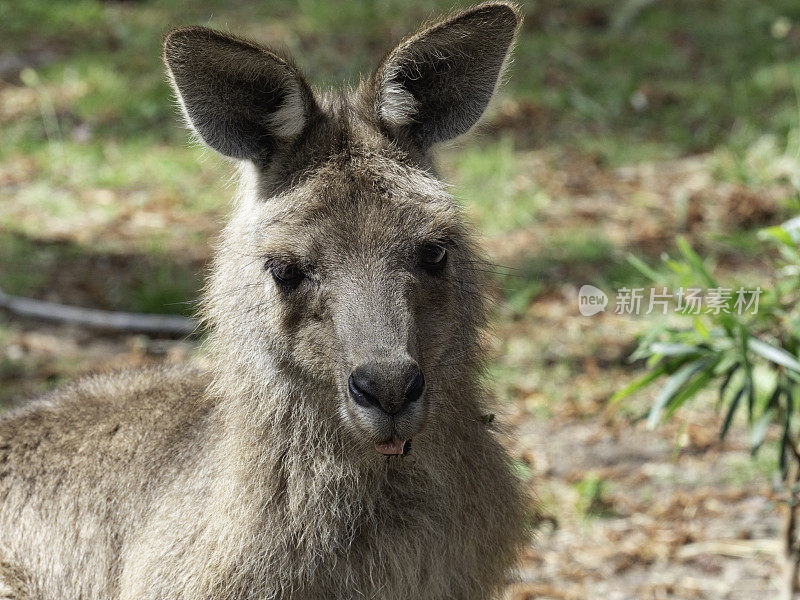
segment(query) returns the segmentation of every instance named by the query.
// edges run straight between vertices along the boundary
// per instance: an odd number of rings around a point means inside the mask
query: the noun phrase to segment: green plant
[[[612,517],[615,513],[613,506],[606,498],[609,485],[607,481],[594,473],[591,473],[573,485],[578,495],[577,508],[578,512],[586,518],[593,517]]]
[[[758,235],[767,248],[766,257],[774,273],[769,288],[748,290],[738,283],[722,284],[685,239],[677,239],[679,257],[664,257],[662,267],[653,269],[633,256],[629,260],[658,286],[666,285],[680,291],[673,321],[652,326],[641,334],[640,343],[631,359],[646,359],[647,372],[614,395],[612,401],[616,402],[666,376],[649,410],[648,425],[653,427],[674,415],[677,410],[704,390],[717,386],[718,406],[724,414],[720,435],[724,438],[738,412],[745,411],[750,431],[753,455],[761,447],[772,424],[780,427],[779,466],[788,499],[785,536],[786,595],[798,589],[797,575],[800,568],[800,491],[798,475],[800,468],[800,446],[798,442],[798,405],[800,401],[800,301],[800,215],[782,225],[761,230]],[[800,195],[791,201],[800,214]],[[747,291],[751,294],[747,305],[741,300]],[[690,295],[701,303],[689,302]]]

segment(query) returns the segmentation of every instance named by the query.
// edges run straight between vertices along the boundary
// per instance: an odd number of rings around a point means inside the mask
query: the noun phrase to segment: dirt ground
[[[542,413],[535,388],[507,417],[512,427],[509,437],[515,457],[530,466],[530,488],[542,501],[544,520],[524,559],[519,581],[509,585],[509,598],[606,599],[718,598],[749,599],[773,597],[780,572],[777,560],[780,513],[778,498],[771,491],[769,477],[753,465],[743,428],[723,444],[718,441],[719,419],[713,408],[695,411],[677,424],[652,431],[607,404],[609,382],[631,376],[619,367],[600,367],[584,358],[585,367],[572,375],[572,400],[552,405],[548,415]],[[542,306],[537,326],[544,332],[563,332],[561,341],[580,347],[588,336],[586,331],[568,330]],[[602,327],[624,329],[628,324],[611,315],[603,317]],[[599,491],[586,494],[587,486],[599,482]]]

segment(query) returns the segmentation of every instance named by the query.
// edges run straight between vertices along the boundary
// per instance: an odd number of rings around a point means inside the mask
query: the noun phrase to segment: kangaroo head
[[[188,126],[209,147],[242,163],[242,185],[233,215],[223,234],[208,285],[205,312],[225,350],[224,359],[241,377],[277,386],[275,373],[288,374],[281,385],[307,381],[321,391],[301,400],[335,417],[356,442],[385,454],[404,454],[412,437],[460,409],[457,391],[474,379],[483,316],[481,269],[456,204],[433,172],[429,157],[431,147],[468,131],[480,117],[492,97],[520,21],[513,5],[494,1],[457,13],[408,37],[386,56],[372,77],[351,92],[315,93],[289,59],[251,42],[201,27],[174,30],[165,40],[164,59]]]

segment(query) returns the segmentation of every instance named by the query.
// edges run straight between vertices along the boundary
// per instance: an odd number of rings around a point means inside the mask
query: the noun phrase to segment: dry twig
[[[178,336],[191,335],[196,329],[196,323],[188,318],[175,315],[155,315],[138,313],[120,312],[91,309],[9,295],[0,290],[0,306],[14,314],[25,317],[60,322],[97,329]]]

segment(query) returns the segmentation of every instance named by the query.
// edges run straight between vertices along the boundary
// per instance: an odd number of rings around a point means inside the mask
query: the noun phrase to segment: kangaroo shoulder
[[[31,452],[42,445],[61,446],[65,450],[80,451],[99,437],[112,439],[119,433],[141,439],[150,435],[163,437],[166,430],[187,430],[189,423],[199,420],[207,412],[209,403],[204,392],[209,382],[207,376],[200,371],[189,367],[172,367],[121,371],[89,376],[54,391],[0,418],[0,452],[24,449]]]

